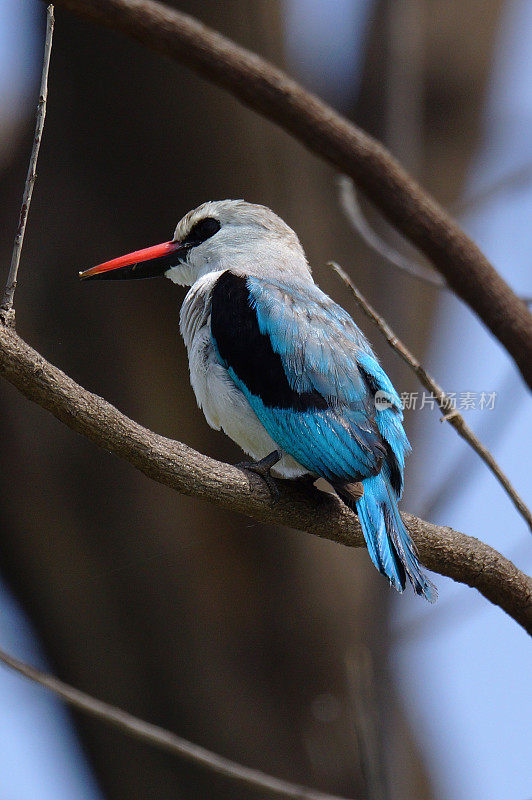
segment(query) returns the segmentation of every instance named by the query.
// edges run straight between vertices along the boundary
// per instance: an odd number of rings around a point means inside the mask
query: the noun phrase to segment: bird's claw
[[[272,502],[275,503],[280,499],[280,494],[279,489],[275,480],[270,473],[271,468],[281,459],[281,454],[276,450],[258,461],[243,461],[236,464],[235,466],[240,469],[252,472],[262,478],[266,484],[270,492]]]

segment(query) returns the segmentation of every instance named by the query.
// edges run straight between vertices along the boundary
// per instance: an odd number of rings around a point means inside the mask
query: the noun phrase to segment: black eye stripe
[[[182,242],[182,244],[186,244],[193,246],[200,244],[218,232],[221,226],[219,220],[211,217],[207,217],[200,220],[195,224]]]

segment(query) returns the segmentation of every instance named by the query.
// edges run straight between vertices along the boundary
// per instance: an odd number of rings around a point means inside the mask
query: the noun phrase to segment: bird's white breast
[[[226,369],[220,362],[212,342],[210,325],[211,293],[220,272],[206,274],[194,283],[184,299],[180,315],[180,329],[187,349],[191,383],[199,406],[203,411],[209,425],[216,430],[222,430],[255,460],[261,459],[278,448],[254,413],[245,396],[235,384]],[[290,455],[284,453],[281,460],[271,471],[287,478],[300,476],[306,472]]]

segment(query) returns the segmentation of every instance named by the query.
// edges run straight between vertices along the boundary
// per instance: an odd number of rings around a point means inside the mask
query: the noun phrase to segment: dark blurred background
[[[434,609],[390,592],[363,550],[355,552],[301,533],[273,528],[169,491],[77,436],[5,383],[1,384],[1,442],[0,570],[4,581],[0,642],[84,690],[234,759],[282,777],[358,799],[488,798],[482,775],[500,798],[526,800],[524,786],[532,787],[519,747],[509,756],[496,747],[501,730],[525,731],[520,697],[494,699],[489,722],[477,713],[478,729],[493,725],[492,747],[475,749],[476,732],[451,712],[472,697],[485,709],[485,690],[509,680],[510,663],[522,660],[525,638],[501,612],[437,577],[443,597]],[[180,66],[157,57],[124,38],[57,10],[46,125],[15,303],[19,332],[48,359],[143,425],[218,458],[237,462],[241,454],[222,434],[209,430],[189,387],[186,354],[178,332],[178,314],[184,291],[164,281],[80,285],[76,272],[103,260],[169,238],[180,216],[206,199],[240,198],[269,205],[298,232],[320,285],[348,308],[372,340],[399,391],[418,391],[414,378],[357,313],[347,292],[325,265],[330,258],[338,260],[416,354],[441,365],[435,377],[444,380],[446,363],[463,362],[465,372],[450,389],[494,389],[506,398],[505,384],[475,384],[474,367],[497,357],[513,377],[511,396],[523,391],[510,363],[469,315],[482,343],[470,353],[449,316],[459,304],[392,268],[363,244],[341,213],[334,171],[281,131]],[[331,3],[326,0],[183,0],[175,5],[283,67],[385,143],[442,203],[451,208],[476,183],[494,71],[501,63],[500,42],[522,4],[491,0],[343,0]],[[0,687],[0,743],[0,798],[106,798],[110,800],[197,798],[254,798],[262,796],[137,742],[87,717],[68,712],[10,675]],[[8,266],[31,143],[44,33],[44,7],[35,0],[2,0],[3,94],[0,134],[2,263]],[[452,478],[463,484],[478,466],[439,424],[436,410],[407,415],[408,433],[422,456],[412,456],[406,508],[491,540],[484,524],[472,531],[468,516],[453,506],[461,486],[440,497]],[[498,505],[522,555],[526,529],[494,481],[479,496]],[[509,638],[508,661],[490,671],[484,648],[498,625]],[[478,692],[460,684],[469,667],[487,672],[488,688]],[[494,415],[485,430],[489,444],[503,446]],[[380,233],[406,253],[410,252],[366,209]],[[458,624],[468,644],[455,646],[449,635]],[[437,344],[442,329],[453,331],[444,349]],[[454,658],[441,675],[436,669],[450,653]],[[504,467],[516,464],[510,447]],[[453,451],[446,473],[439,466]],[[510,113],[505,130],[516,128]]]

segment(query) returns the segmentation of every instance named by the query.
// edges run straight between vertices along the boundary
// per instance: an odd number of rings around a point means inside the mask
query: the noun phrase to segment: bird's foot
[[[280,499],[280,494],[279,489],[275,480],[270,473],[271,468],[281,460],[281,453],[277,450],[274,451],[258,461],[245,461],[237,463],[235,466],[240,469],[255,473],[263,479],[269,489],[272,501],[275,503]]]

